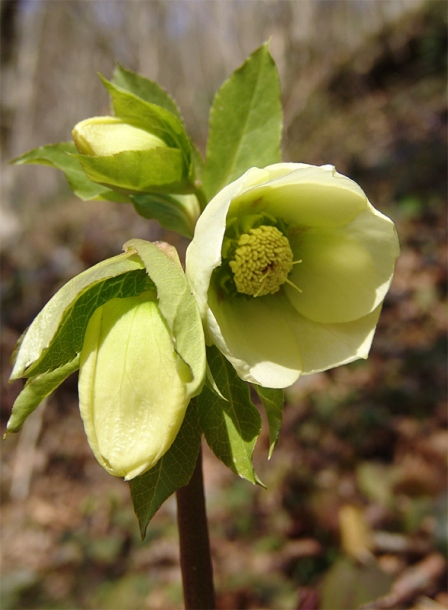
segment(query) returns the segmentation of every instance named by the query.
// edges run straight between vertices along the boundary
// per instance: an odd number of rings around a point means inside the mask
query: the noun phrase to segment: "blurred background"
[[[190,133],[201,151],[205,150],[209,106],[219,85],[267,38],[280,73],[285,117],[283,142],[284,160],[317,164],[329,163],[359,182],[374,205],[396,222],[402,248],[393,285],[386,300],[369,360],[301,379],[288,391],[282,436],[272,459],[267,463],[268,435],[262,434],[254,458],[268,492],[236,478],[205,449],[205,476],[219,609],[335,609],[367,608],[433,610],[447,608],[446,563],[447,542],[446,267],[447,110],[446,105],[447,2],[442,0],[1,0],[1,279],[2,431],[22,382],[8,383],[11,353],[19,336],[54,292],[76,273],[118,252],[128,238],[166,239],[183,251],[186,242],[136,215],[129,206],[104,202],[81,202],[73,197],[60,173],[48,167],[9,167],[8,160],[42,144],[69,140],[73,125],[84,118],[109,113],[108,97],[96,73],[110,79],[116,62],[161,83],[178,100]],[[103,472],[88,448],[78,411],[76,381],[74,377],[32,415],[21,432],[2,441],[1,500],[2,609],[133,610],[182,607],[174,498],[169,500],[150,523],[147,539],[141,543],[126,483]]]

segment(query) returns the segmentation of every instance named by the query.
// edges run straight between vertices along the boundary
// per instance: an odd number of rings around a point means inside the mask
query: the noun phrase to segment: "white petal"
[[[241,379],[272,388],[283,388],[292,385],[300,376],[302,365],[298,342],[289,324],[280,316],[275,316],[270,308],[265,306],[263,297],[247,299],[225,299],[219,302],[211,298],[211,306],[213,310],[208,312],[208,326],[214,342],[235,368]]]
[[[298,237],[293,248],[295,257],[303,262],[294,266],[289,279],[303,291],[298,292],[288,285],[285,290],[289,300],[300,313],[314,321],[328,323],[335,323],[347,322],[365,316],[376,308],[383,300],[392,279],[396,257],[398,256],[398,242],[393,223],[389,219],[378,213],[370,206],[352,222],[343,228],[322,230],[316,229],[307,231]]]
[[[309,166],[301,164],[279,164],[280,167],[271,166],[263,170],[271,172],[268,180],[247,190],[236,198],[229,211],[229,215],[251,214],[265,212],[294,226],[305,227],[336,227],[346,224],[355,218],[367,205],[367,199],[361,188],[349,178],[337,173],[332,166]]]
[[[295,312],[291,306],[283,301],[273,301],[273,297],[269,297],[271,307],[277,316],[283,317],[293,330],[297,339],[302,357],[303,365],[302,374],[310,374],[322,371],[360,359],[367,359],[375,331],[376,326],[381,310],[381,305],[368,315],[352,322],[337,324],[326,324],[314,322]]]

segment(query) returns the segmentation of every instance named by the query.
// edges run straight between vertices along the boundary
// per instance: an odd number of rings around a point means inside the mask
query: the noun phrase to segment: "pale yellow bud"
[[[172,444],[181,426],[189,401],[187,384],[191,379],[190,369],[176,353],[170,333],[152,292],[140,296],[121,299],[113,299],[97,309],[89,321],[81,354],[79,384],[80,409],[89,443],[98,461],[111,474],[129,480],[153,467]]]
[[[158,137],[143,129],[134,126],[116,117],[106,116],[89,118],[80,122],[73,128],[72,136],[76,146],[81,154],[96,156],[107,156],[126,151],[147,150],[157,147],[166,147],[167,145]]]

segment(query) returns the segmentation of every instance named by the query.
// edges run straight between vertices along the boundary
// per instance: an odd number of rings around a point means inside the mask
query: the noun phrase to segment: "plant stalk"
[[[215,600],[212,564],[210,550],[203,480],[202,463],[202,453],[200,450],[193,475],[188,485],[178,489],[176,493],[177,501],[177,516],[180,544],[180,559],[183,583],[185,610],[215,610]]]

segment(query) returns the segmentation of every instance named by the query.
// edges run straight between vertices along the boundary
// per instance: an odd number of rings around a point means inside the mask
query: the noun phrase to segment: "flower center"
[[[248,233],[241,234],[238,241],[234,259],[228,263],[234,276],[234,281],[238,292],[256,297],[276,293],[285,282],[291,283],[286,279],[293,266],[293,254],[288,239],[275,227],[262,225],[257,228],[250,229]]]

